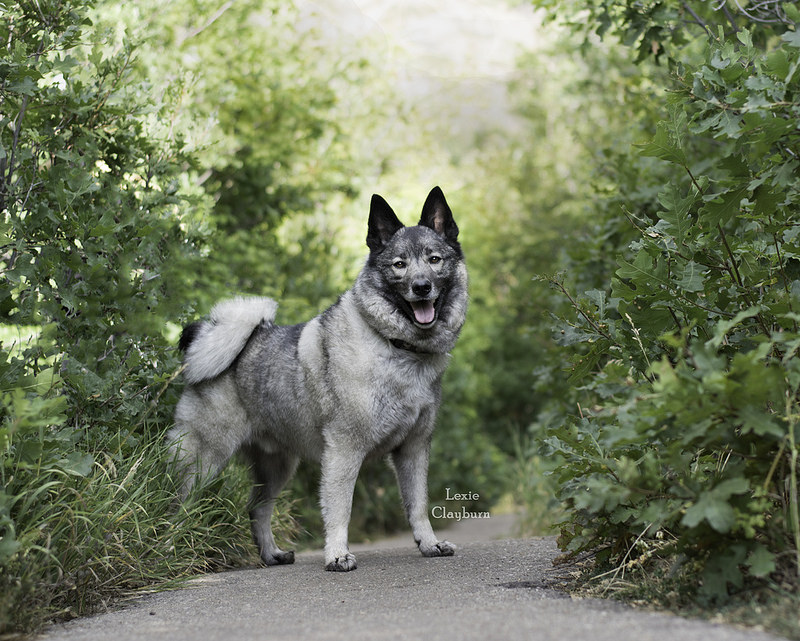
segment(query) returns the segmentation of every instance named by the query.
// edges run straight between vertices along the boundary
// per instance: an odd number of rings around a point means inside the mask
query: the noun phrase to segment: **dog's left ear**
[[[366,241],[367,245],[371,252],[380,251],[396,232],[404,226],[399,220],[390,206],[381,196],[374,194],[372,197],[368,222],[368,232]]]
[[[423,207],[419,225],[429,227],[450,241],[457,241],[459,230],[453,218],[452,212],[447,203],[441,189],[437,186],[432,189],[427,198]]]

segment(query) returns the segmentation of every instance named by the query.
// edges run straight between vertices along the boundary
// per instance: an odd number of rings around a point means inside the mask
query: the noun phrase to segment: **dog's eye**
[[[397,269],[402,269],[406,267],[406,262],[402,260],[397,260],[393,263],[393,267]]]
[[[432,264],[436,264],[440,262],[441,262],[442,258],[437,255],[433,255],[429,258],[429,262]]]

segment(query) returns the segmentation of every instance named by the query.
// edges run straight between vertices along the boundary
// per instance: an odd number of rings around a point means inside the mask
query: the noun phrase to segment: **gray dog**
[[[334,572],[355,570],[357,561],[348,548],[348,530],[355,482],[364,459],[390,455],[415,541],[424,557],[453,555],[456,546],[436,538],[427,514],[427,477],[430,443],[440,399],[441,379],[465,319],[467,304],[467,274],[455,220],[440,188],[430,191],[417,227],[404,227],[386,201],[376,194],[372,197],[367,239],[370,254],[354,285],[334,305],[305,324],[278,327],[274,322],[277,303],[269,298],[238,298],[221,302],[212,309],[209,319],[187,325],[181,337],[187,386],[176,408],[175,426],[168,435],[182,475],[182,496],[185,500],[198,478],[207,479],[217,474],[238,451],[252,466],[255,482],[250,505],[253,536],[265,565],[293,563],[295,553],[277,548],[270,524],[274,501],[302,458],[318,462],[323,466],[320,498],[325,528],[325,568]]]

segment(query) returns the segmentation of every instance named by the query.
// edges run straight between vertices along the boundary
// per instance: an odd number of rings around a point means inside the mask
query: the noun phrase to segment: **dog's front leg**
[[[430,444],[430,440],[421,438],[406,442],[391,454],[403,502],[413,535],[421,553],[426,557],[443,556],[452,556],[457,547],[448,541],[438,541],[431,525],[428,514],[427,479]]]
[[[322,513],[325,529],[325,558],[326,570],[344,572],[356,569],[356,560],[354,555],[348,551],[348,530],[355,484],[363,459],[358,453],[346,448],[337,448],[328,446],[322,456],[322,477],[320,494]]]

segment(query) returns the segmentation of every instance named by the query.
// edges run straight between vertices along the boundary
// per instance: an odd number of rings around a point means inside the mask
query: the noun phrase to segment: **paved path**
[[[545,575],[558,552],[552,538],[466,542],[456,536],[482,524],[463,524],[454,532],[447,533],[453,542],[461,543],[455,557],[427,559],[420,556],[407,536],[358,549],[358,570],[344,574],[324,572],[322,552],[299,553],[295,565],[243,570],[205,576],[191,582],[187,589],[144,597],[123,610],[55,626],[40,638],[45,641],[140,641],[401,640],[558,641],[641,641],[675,639],[682,641],[765,641],[778,638],[759,631],[739,629],[629,608],[611,601],[574,599],[546,587]],[[481,539],[481,529],[471,531]]]

